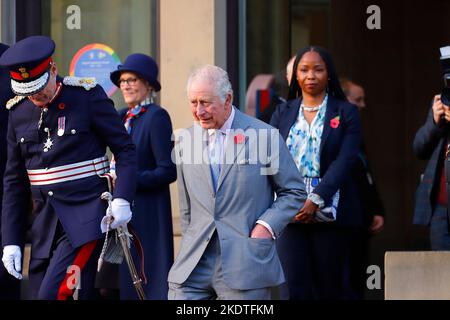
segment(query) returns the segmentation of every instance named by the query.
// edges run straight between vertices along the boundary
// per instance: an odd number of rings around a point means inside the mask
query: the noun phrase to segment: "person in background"
[[[440,94],[434,96],[425,122],[418,130],[415,136],[413,144],[413,150],[417,157],[422,160],[429,160],[426,167],[417,190],[413,223],[419,225],[430,226],[430,241],[432,250],[442,251],[446,251],[450,250],[449,216],[448,207],[450,192],[448,186],[449,182],[450,168],[448,164],[450,152],[450,145],[449,141],[450,131],[450,106],[443,103]]]
[[[346,78],[341,78],[340,81],[341,86],[349,102],[353,104],[357,107],[360,112],[366,107],[365,98],[365,91],[363,87],[359,84],[358,84],[351,80]]]
[[[295,58],[296,60],[296,55],[295,55],[291,57],[286,66],[286,79],[289,86],[290,86],[292,78],[294,66]]]
[[[291,78],[288,101],[278,106],[269,124],[279,129],[300,172],[308,184],[308,198],[304,205],[298,208],[298,213],[293,222],[288,225],[283,235],[278,239],[277,246],[286,276],[290,299],[345,299],[347,285],[345,275],[349,260],[349,249],[353,234],[352,229],[363,225],[363,216],[358,195],[358,187],[352,176],[352,168],[357,161],[361,137],[361,128],[357,108],[348,102],[342,90],[330,55],[325,49],[315,46],[302,48],[296,55]],[[326,215],[329,219],[322,219]]]
[[[264,111],[260,115],[259,119],[269,124],[273,113],[278,105],[284,102],[286,102],[285,97],[281,96],[279,92],[275,92],[271,99],[269,104]],[[282,82],[275,77],[274,84],[274,88],[276,83],[280,87],[288,87],[290,82],[291,76],[292,74],[293,64],[295,60],[295,55],[288,61],[286,68],[285,78]],[[282,91],[281,89],[277,91]]]
[[[171,119],[167,111],[154,102],[155,93],[162,89],[157,79],[158,75],[158,67],[156,63],[149,55],[135,53],[128,56],[123,64],[110,74],[111,81],[120,88],[127,107],[119,112],[126,128],[136,146],[137,156],[137,191],[133,206],[133,218],[131,222],[141,239],[145,258],[144,270],[149,279],[148,283],[144,287],[147,299],[167,299],[168,286],[167,281],[168,272],[173,262],[174,251],[170,193],[169,184],[176,180],[176,168],[171,158],[171,153],[173,148]],[[121,299],[138,299],[137,294],[130,280],[129,272],[124,262],[120,270],[120,293]],[[136,251],[132,250],[135,260],[138,261]]]
[[[287,149],[278,132],[263,122],[244,114],[232,105],[233,91],[226,71],[216,66],[207,65],[194,70],[188,78],[187,92],[191,110],[196,123],[180,134],[176,147],[182,238],[180,251],[169,273],[169,299],[176,300],[194,299],[249,300],[271,299],[271,288],[284,282],[284,274],[277,253],[275,243],[289,221],[293,219],[299,207],[303,205],[306,195],[303,182]],[[267,151],[259,153],[259,147]],[[197,158],[198,153],[205,156]]]
[[[355,230],[355,240],[351,242],[351,252],[349,269],[349,273],[351,288],[349,288],[349,298],[362,299],[366,288],[367,275],[366,271],[369,264],[369,243],[371,236],[380,232],[384,225],[385,210],[379,194],[372,174],[370,168],[365,149],[365,145],[362,140],[357,162],[353,170],[353,174],[357,182],[361,197],[361,204],[363,209],[365,221],[363,228]],[[366,107],[364,87],[346,78],[342,78],[340,81],[342,88],[349,102],[355,105],[361,114]]]
[[[131,218],[130,204],[133,200],[135,191],[136,154],[134,145],[122,124],[113,104],[104,91],[93,79],[69,77],[59,78],[57,66],[52,57],[55,50],[54,40],[44,36],[32,36],[19,41],[6,50],[0,58],[0,65],[9,68],[10,86],[16,96],[8,101],[6,106],[9,110],[9,123],[7,135],[7,162],[5,171],[2,216],[2,226],[3,263],[8,272],[18,279],[22,279],[22,256],[28,213],[28,196],[31,192],[33,203],[33,222],[31,228],[31,254],[29,272],[30,299],[59,300],[71,300],[76,293],[79,299],[92,299],[96,297],[94,285],[97,264],[103,241],[107,217],[107,202],[101,199],[102,193],[108,190],[107,181],[102,176],[109,171],[109,162],[105,154],[108,146],[117,157],[117,180],[110,209],[113,220],[111,229],[126,225]]]
[[[1,212],[3,193],[3,176],[6,164],[7,154],[6,138],[8,122],[8,111],[6,108],[7,101],[15,96],[14,95],[11,89],[10,84],[9,71],[5,68],[0,68],[0,212]],[[0,264],[0,300],[16,300],[20,299],[20,281],[9,274],[2,264]],[[0,56],[10,47],[1,43],[0,43]],[[1,240],[1,229],[0,231],[0,242]],[[1,225],[1,219],[0,221],[0,227]]]

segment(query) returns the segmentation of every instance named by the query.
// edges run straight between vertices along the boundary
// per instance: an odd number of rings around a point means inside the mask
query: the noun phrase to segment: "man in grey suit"
[[[169,273],[169,299],[271,299],[271,289],[285,281],[281,265],[276,251],[275,242],[284,228],[293,218],[302,206],[306,198],[302,179],[282,138],[274,128],[242,113],[232,105],[233,91],[226,71],[218,67],[208,65],[197,69],[189,77],[187,86],[188,98],[195,121],[194,126],[181,132],[178,136],[174,153],[177,164],[182,236],[180,251]]]

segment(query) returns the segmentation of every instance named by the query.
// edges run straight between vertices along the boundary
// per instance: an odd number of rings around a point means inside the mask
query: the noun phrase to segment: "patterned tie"
[[[217,185],[220,173],[221,168],[220,164],[221,158],[221,138],[222,132],[218,130],[216,130],[213,135],[214,135],[213,141],[210,145],[209,147],[210,157],[210,168],[211,172],[214,191],[217,191]]]

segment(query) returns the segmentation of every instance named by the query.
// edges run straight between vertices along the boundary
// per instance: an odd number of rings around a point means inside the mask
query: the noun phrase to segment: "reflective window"
[[[265,90],[283,97],[287,96],[286,65],[289,60],[299,49],[308,45],[317,45],[329,48],[331,38],[330,34],[331,0],[288,0],[266,1],[263,6],[260,0],[246,0],[245,12],[246,16],[246,38],[245,47],[241,48],[245,53],[244,72],[240,69],[240,80],[246,83],[247,92],[245,105],[250,114],[258,116],[260,112],[267,104],[267,100],[264,106],[260,105],[261,99],[259,90]]]
[[[110,63],[118,59],[123,62],[129,54],[137,52],[148,54],[155,57],[156,35],[155,21],[156,13],[156,1],[142,0],[60,0],[56,1],[48,0],[42,0],[43,16],[43,33],[50,36],[56,43],[57,48],[54,57],[59,69],[59,74],[63,76],[70,74],[70,65],[76,54],[83,48],[89,49],[88,45],[97,45],[97,48],[103,48],[107,53],[111,53]],[[111,97],[118,108],[124,107],[124,102],[118,89]],[[109,77],[109,71],[105,68],[104,77]],[[100,58],[105,57],[101,53]]]

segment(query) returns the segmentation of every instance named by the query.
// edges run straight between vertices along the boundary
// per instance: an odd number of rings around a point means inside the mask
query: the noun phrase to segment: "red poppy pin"
[[[243,144],[245,141],[245,135],[240,133],[234,136],[234,143],[237,144]]]
[[[64,110],[65,108],[65,104],[64,103],[60,103],[59,102],[58,107],[60,110]]]
[[[335,129],[339,127],[340,121],[340,116],[337,116],[331,120],[330,123],[331,128]]]

